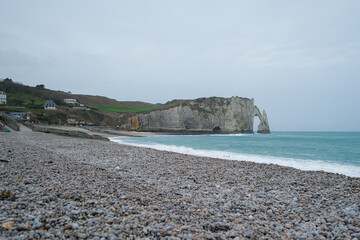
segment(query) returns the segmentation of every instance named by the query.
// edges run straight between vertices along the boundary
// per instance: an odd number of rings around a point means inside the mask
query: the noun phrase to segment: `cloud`
[[[3,71],[11,69],[15,70],[24,69],[36,68],[40,66],[42,62],[39,58],[30,54],[25,53],[15,49],[0,49],[0,67]]]
[[[86,0],[53,2],[42,0],[28,1],[3,1],[0,10],[0,72],[3,76],[32,85],[43,83],[49,88],[69,90],[73,92],[99,94],[122,100],[146,100],[150,102],[163,102],[176,98],[207,96],[228,96],[237,95],[251,97],[271,107],[272,122],[288,122],[290,128],[296,124],[283,119],[284,106],[304,106],[304,99],[317,99],[322,108],[329,114],[334,111],[329,102],[336,92],[342,94],[335,100],[354,109],[359,101],[360,23],[358,11],[360,4],[359,0],[340,1],[304,1],[297,3],[289,1],[264,1],[260,3],[253,1],[230,1],[225,3],[217,1],[149,1],[145,0],[125,1],[111,0],[104,2]],[[359,129],[357,121],[359,114],[341,108],[343,112],[338,116],[351,115],[352,125]],[[299,121],[309,114],[303,111],[293,110]],[[280,123],[278,129],[287,128]]]
[[[355,56],[354,52],[359,52],[359,44],[347,44],[343,45],[319,48],[315,48],[311,46],[307,47],[293,47],[289,48],[286,46],[275,46],[275,45],[245,50],[241,53],[239,53],[239,58],[235,60],[235,65],[240,66],[255,67],[294,68],[328,67],[336,65],[350,63],[358,60],[358,56]],[[357,51],[353,50],[357,47]]]

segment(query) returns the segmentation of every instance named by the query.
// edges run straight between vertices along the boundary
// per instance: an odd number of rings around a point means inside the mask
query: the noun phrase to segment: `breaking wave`
[[[190,147],[182,146],[169,145],[153,143],[135,143],[130,141],[126,141],[127,137],[115,137],[110,139],[111,141],[126,145],[150,148],[163,151],[167,151],[196,156],[224,159],[230,160],[247,161],[259,163],[270,164],[276,164],[282,166],[292,167],[297,169],[309,171],[322,171],[341,174],[352,177],[360,177],[360,167],[348,164],[341,164],[332,162],[328,162],[320,160],[302,159],[288,158],[269,156],[264,155],[246,154],[223,151],[200,149],[194,149]],[[237,134],[236,134],[236,136],[242,136]]]

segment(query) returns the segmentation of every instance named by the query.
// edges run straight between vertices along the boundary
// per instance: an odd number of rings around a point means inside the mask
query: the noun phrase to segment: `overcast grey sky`
[[[266,109],[272,130],[360,130],[360,93],[360,0],[336,1],[329,0],[305,1],[213,1],[209,0],[173,1],[143,0],[121,1],[116,0],[96,1],[84,0],[38,1],[0,0],[0,78],[8,77],[27,85],[45,84],[47,88],[83,94],[101,95],[121,100],[139,100],[153,103],[164,102],[174,99],[187,99],[214,96],[228,97],[237,96],[253,98],[260,109]]]

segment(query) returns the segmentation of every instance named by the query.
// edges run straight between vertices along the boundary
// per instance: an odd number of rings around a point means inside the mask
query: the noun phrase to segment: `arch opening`
[[[216,133],[217,133],[221,132],[221,128],[218,126],[217,126],[213,128],[213,132]]]
[[[253,123],[253,131],[255,134],[258,130],[258,127],[260,123],[261,122],[259,117],[256,115],[255,115]]]

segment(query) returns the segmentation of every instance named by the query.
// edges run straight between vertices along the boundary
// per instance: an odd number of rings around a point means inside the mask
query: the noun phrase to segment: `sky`
[[[10,78],[17,82],[32,86],[43,84],[49,89],[67,91],[78,94],[102,95],[122,101],[143,101],[153,103],[163,103],[175,99],[190,99],[213,96],[224,97],[236,96],[254,98],[256,106],[267,111],[271,130],[286,131],[360,131],[360,93],[360,0],[336,1],[330,0],[304,1],[269,0],[250,1],[226,0],[222,1],[204,0],[134,0],[130,1],[110,0],[65,0],[59,1],[37,0],[0,0],[0,78]]]

